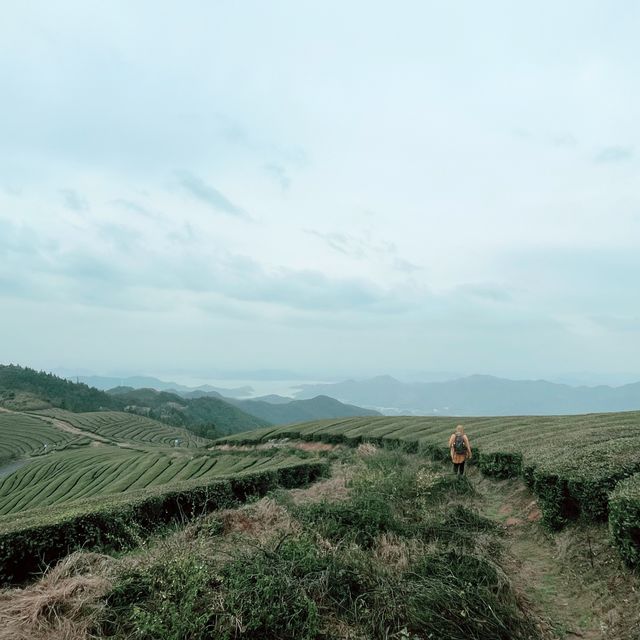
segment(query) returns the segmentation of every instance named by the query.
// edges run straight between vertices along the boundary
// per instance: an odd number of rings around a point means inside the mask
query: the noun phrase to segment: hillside
[[[95,411],[103,409],[120,409],[121,407],[117,400],[102,391],[81,383],[77,384],[50,373],[40,372],[29,368],[16,365],[0,365],[0,404],[9,408],[19,410],[39,409],[51,406],[74,411]]]
[[[403,383],[389,376],[381,376],[365,380],[350,380],[333,384],[301,385],[301,389],[295,396],[300,399],[310,398],[320,394],[326,394],[341,401],[378,409],[384,413],[395,414],[481,416],[579,414],[583,413],[640,410],[640,383],[629,384],[618,387],[603,386],[591,387],[576,387],[539,380],[511,380],[484,375],[474,375],[450,381],[425,383]]]
[[[234,433],[258,428],[267,425],[268,421],[249,414],[226,400],[210,395],[188,399],[174,393],[149,389],[132,389],[125,387],[118,387],[107,392],[127,411],[160,420],[176,426],[187,428],[204,437],[215,437],[215,433]]]
[[[282,425],[326,418],[333,418],[363,416],[380,416],[379,412],[369,409],[343,403],[333,398],[321,395],[307,400],[296,400],[280,402],[257,400],[240,400],[226,399],[231,403],[248,413],[274,424]]]
[[[208,478],[205,485],[160,484],[174,468],[196,469],[196,460],[168,459],[142,482],[148,486],[133,491],[132,508],[97,483],[97,498],[76,501],[72,515],[55,504],[62,490],[43,498],[24,481],[24,472],[15,475],[16,496],[26,504],[50,502],[44,530],[57,534],[37,540],[44,522],[33,511],[0,517],[0,561],[6,548],[24,561],[5,565],[14,577],[24,575],[24,562],[33,569],[36,550],[47,555],[51,566],[44,576],[28,584],[0,591],[0,638],[10,640],[85,640],[109,637],[118,640],[178,639],[264,640],[420,640],[430,638],[453,640],[566,640],[571,637],[605,640],[637,640],[640,606],[639,578],[618,561],[605,527],[575,527],[569,537],[542,531],[534,498],[520,480],[496,481],[471,468],[465,478],[455,478],[444,466],[421,455],[367,445],[356,448],[327,444],[306,454],[332,460],[331,477],[318,480],[309,466],[303,478],[317,482],[299,489],[287,479],[277,491],[242,506],[231,496],[262,495],[275,485],[262,483],[279,470],[283,481],[301,465],[275,466],[264,456],[264,446],[251,450],[226,447],[219,463],[227,470],[261,463],[267,472]],[[63,529],[77,529],[75,544],[84,550],[60,557],[51,546],[61,534]],[[150,538],[142,514],[166,516],[169,507],[178,521]],[[112,460],[88,451],[106,474],[134,453],[122,452]],[[112,549],[110,539],[134,531],[133,542]],[[14,496],[0,484],[0,510]],[[115,473],[116,482],[126,483],[135,480],[133,472]],[[37,476],[54,475],[41,463]],[[106,539],[94,534],[96,526],[106,528]],[[211,493],[216,496],[213,506],[204,501]]]
[[[35,411],[50,408],[56,408],[77,412],[85,412],[111,410],[116,411],[126,411],[159,420],[173,426],[186,428],[201,436],[212,437],[265,426],[268,422],[247,413],[220,398],[208,395],[201,398],[185,399],[174,393],[156,391],[152,389],[134,390],[128,387],[118,387],[110,394],[81,383],[75,383],[52,374],[14,365],[0,365],[0,406],[19,411]]]

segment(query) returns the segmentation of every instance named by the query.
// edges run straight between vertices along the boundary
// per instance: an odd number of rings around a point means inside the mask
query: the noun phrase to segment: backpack
[[[461,455],[465,455],[467,452],[467,446],[463,435],[459,434],[455,434],[455,440],[453,446],[455,454]]]

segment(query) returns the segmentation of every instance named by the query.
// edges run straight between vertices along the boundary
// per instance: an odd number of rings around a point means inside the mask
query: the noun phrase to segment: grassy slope
[[[137,390],[122,394],[110,394],[88,386],[72,382],[51,374],[13,365],[0,365],[0,406],[21,411],[34,411],[52,407],[77,412],[92,412],[104,410],[122,411],[129,406],[134,406],[136,412],[178,427],[189,428],[199,435],[207,435],[202,427],[215,427],[218,433],[232,433],[264,426],[267,422],[246,413],[234,406],[218,398],[202,398],[187,400],[175,394],[157,392],[153,390]]]
[[[155,444],[163,446],[172,446],[178,439],[180,447],[205,447],[210,441],[196,436],[191,431],[171,426],[149,418],[125,412],[109,411],[78,413],[74,413],[59,409],[48,409],[32,413],[44,420],[49,419],[63,428],[66,424],[89,435],[94,434],[111,443],[138,443]]]
[[[541,532],[530,492],[520,481],[493,481],[471,471],[473,490],[442,473],[442,467],[413,455],[365,450],[336,450],[328,454],[338,460],[334,477],[308,489],[278,494],[254,505],[207,516],[133,554],[112,558],[87,554],[71,557],[33,587],[0,593],[0,624],[15,638],[58,640],[57,629],[74,630],[73,638],[84,638],[88,632],[132,640],[155,637],[288,639],[418,639],[422,638],[564,640],[577,637],[593,640],[637,640],[640,605],[640,581],[618,563],[602,527],[573,529],[553,536]],[[30,610],[31,603],[46,601],[60,593],[55,616],[46,616],[43,608]]]
[[[9,459],[45,452],[45,448],[51,450],[78,438],[72,434],[66,433],[54,427],[45,421],[32,416],[19,413],[0,412],[0,463]]]
[[[187,481],[211,478],[267,468],[276,460],[288,463],[292,461],[281,456],[268,457],[262,456],[214,454],[210,452],[149,447],[141,450],[103,446],[50,456],[44,456],[0,481],[0,516],[96,496],[128,492]]]
[[[605,521],[610,515],[609,495],[620,481],[640,472],[640,412],[574,416],[528,416],[468,418],[463,421],[482,471],[496,477],[524,477],[536,494],[541,508],[545,525],[552,529],[560,529],[569,522],[581,518],[592,521]],[[415,449],[420,449],[439,459],[448,459],[447,440],[459,418],[382,417],[320,421],[285,427],[265,429],[227,439],[228,442],[249,442],[289,436],[315,440],[358,443],[363,440],[378,442],[403,443]],[[634,516],[634,521],[620,523],[621,536],[628,537],[631,547],[635,544],[640,516]],[[630,552],[625,555],[630,562],[636,562],[640,555]],[[621,553],[626,545],[621,543]]]
[[[246,412],[224,400],[211,396],[189,399],[185,398],[177,394],[169,392],[160,392],[153,389],[121,390],[115,389],[108,394],[117,400],[123,406],[127,406],[130,411],[140,412],[152,418],[158,419],[174,425],[192,429],[198,431],[197,427],[202,427],[210,425],[216,428],[219,432],[233,433],[260,428],[270,423]]]

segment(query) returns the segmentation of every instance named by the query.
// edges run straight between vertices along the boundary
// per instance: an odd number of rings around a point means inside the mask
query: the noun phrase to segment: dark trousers
[[[453,463],[453,468],[454,474],[459,474],[460,476],[464,475],[464,473],[465,461],[464,461],[460,463]]]

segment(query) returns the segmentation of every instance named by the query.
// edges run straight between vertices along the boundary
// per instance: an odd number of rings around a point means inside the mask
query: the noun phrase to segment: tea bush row
[[[98,435],[108,440],[118,442],[131,442],[148,443],[169,446],[178,440],[182,448],[192,448],[205,446],[209,441],[177,427],[173,427],[146,417],[124,412],[114,411],[103,411],[83,413],[74,413],[60,409],[48,409],[33,413],[35,415],[62,420],[81,430]]]
[[[545,525],[552,529],[559,529],[572,520],[604,521],[609,517],[611,492],[620,481],[640,471],[640,412],[619,413],[576,416],[525,416],[486,418],[405,417],[357,418],[314,422],[277,428],[272,427],[227,438],[228,442],[254,442],[284,437],[308,439],[352,445],[367,441],[386,446],[401,446],[409,450],[424,452],[433,459],[449,460],[445,443],[458,422],[462,422],[470,436],[475,458],[481,471],[496,478],[523,477],[537,496]]]
[[[205,478],[267,468],[284,463],[294,462],[298,458],[279,452],[271,452],[271,456],[235,455],[216,454],[204,451],[163,449],[151,447],[142,450],[107,446],[99,446],[44,456],[22,467],[10,475],[0,480],[0,516],[38,507],[45,507],[73,500],[100,495],[108,495],[198,478]]]
[[[181,522],[217,509],[232,506],[279,487],[289,488],[306,484],[328,474],[328,466],[321,462],[309,461],[286,464],[262,471],[240,473],[229,477],[187,481],[173,484],[169,487],[159,487],[131,492],[114,496],[87,499],[61,505],[43,512],[39,510],[26,511],[0,520],[0,583],[23,582],[42,571],[44,567],[78,549],[123,549],[135,546],[148,534],[172,522]]]

